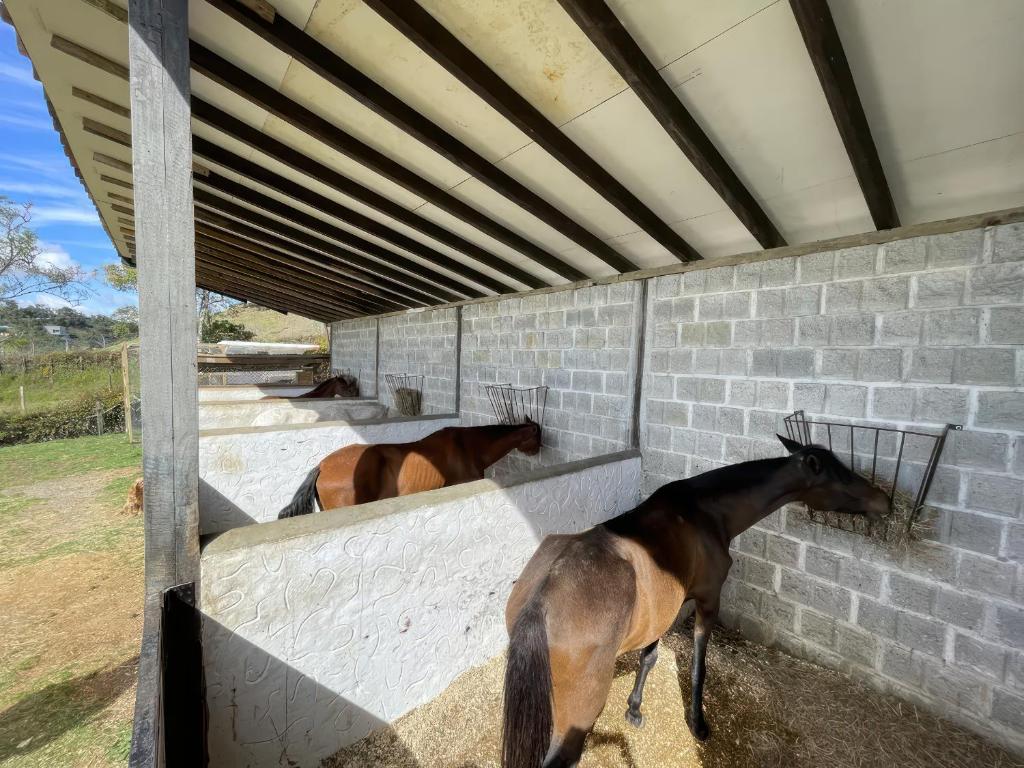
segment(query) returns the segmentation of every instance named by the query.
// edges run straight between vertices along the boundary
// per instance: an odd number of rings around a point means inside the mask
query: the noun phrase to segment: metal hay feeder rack
[[[548,386],[520,387],[509,384],[495,384],[484,387],[499,423],[506,424],[524,424],[528,419],[542,427],[544,418],[548,390]]]
[[[424,376],[420,375],[401,373],[384,374],[385,381],[390,393],[395,408],[401,416],[417,416],[422,414]]]
[[[922,473],[914,493],[905,494],[914,501],[907,511],[906,532],[910,531],[923,509],[949,432],[963,429],[959,424],[946,424],[939,433],[922,432],[916,430],[812,420],[808,419],[803,410],[798,410],[784,418],[788,438],[805,445],[815,443],[824,444],[853,471],[861,474],[874,485],[880,485],[879,475],[880,441],[884,440],[883,445],[891,443],[896,452],[891,477],[881,482],[882,487],[889,485],[888,492],[890,505],[895,504],[901,469],[909,466]],[[809,510],[810,518],[816,522],[825,522],[821,511]],[[908,437],[913,445],[912,456],[907,457]],[[882,456],[882,462],[887,464],[892,460],[887,456]],[[870,474],[866,469],[870,459]]]

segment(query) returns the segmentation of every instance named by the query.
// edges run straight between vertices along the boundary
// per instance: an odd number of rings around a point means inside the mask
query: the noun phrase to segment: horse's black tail
[[[517,618],[511,632],[504,683],[504,712],[502,742],[502,768],[539,768],[549,748],[552,736],[553,719],[552,708],[552,681],[544,612],[540,595],[535,595],[527,604]]]
[[[308,514],[315,512],[315,503],[317,496],[316,485],[320,472],[319,463],[308,475],[296,491],[290,503],[279,512],[278,519]]]

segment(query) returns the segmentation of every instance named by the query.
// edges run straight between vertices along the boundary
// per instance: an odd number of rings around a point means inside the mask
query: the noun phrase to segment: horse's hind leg
[[[642,702],[644,688],[648,674],[654,666],[658,657],[658,646],[659,640],[655,640],[641,651],[639,664],[634,687],[628,698],[628,709],[625,715],[626,721],[637,727],[643,727],[643,718],[640,709]]]
[[[606,652],[570,670],[556,662],[552,664],[554,694],[553,698],[554,732],[550,748],[541,768],[571,768],[577,764],[582,754],[585,741],[604,707],[614,676],[614,652]]]

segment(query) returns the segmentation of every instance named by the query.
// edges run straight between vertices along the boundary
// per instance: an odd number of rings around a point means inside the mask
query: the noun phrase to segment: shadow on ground
[[[69,731],[88,722],[134,684],[138,660],[138,656],[88,674],[51,684],[22,698],[15,704],[0,713],[0,763],[12,756],[28,754],[45,746]]]

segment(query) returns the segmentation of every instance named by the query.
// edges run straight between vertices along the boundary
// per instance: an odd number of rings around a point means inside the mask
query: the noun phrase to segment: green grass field
[[[111,370],[105,366],[91,366],[82,371],[71,371],[53,376],[52,379],[34,372],[24,376],[17,374],[0,374],[0,415],[20,413],[19,386],[25,386],[26,411],[30,412],[50,409],[54,405],[70,400],[76,400],[82,396],[111,388],[121,390],[121,375],[119,370]]]
[[[141,447],[127,444],[122,434],[0,448],[0,589],[0,765],[4,768],[105,768],[127,764],[138,648],[141,634],[143,586],[143,541],[141,517],[123,515],[121,509],[129,486],[140,473]]]

